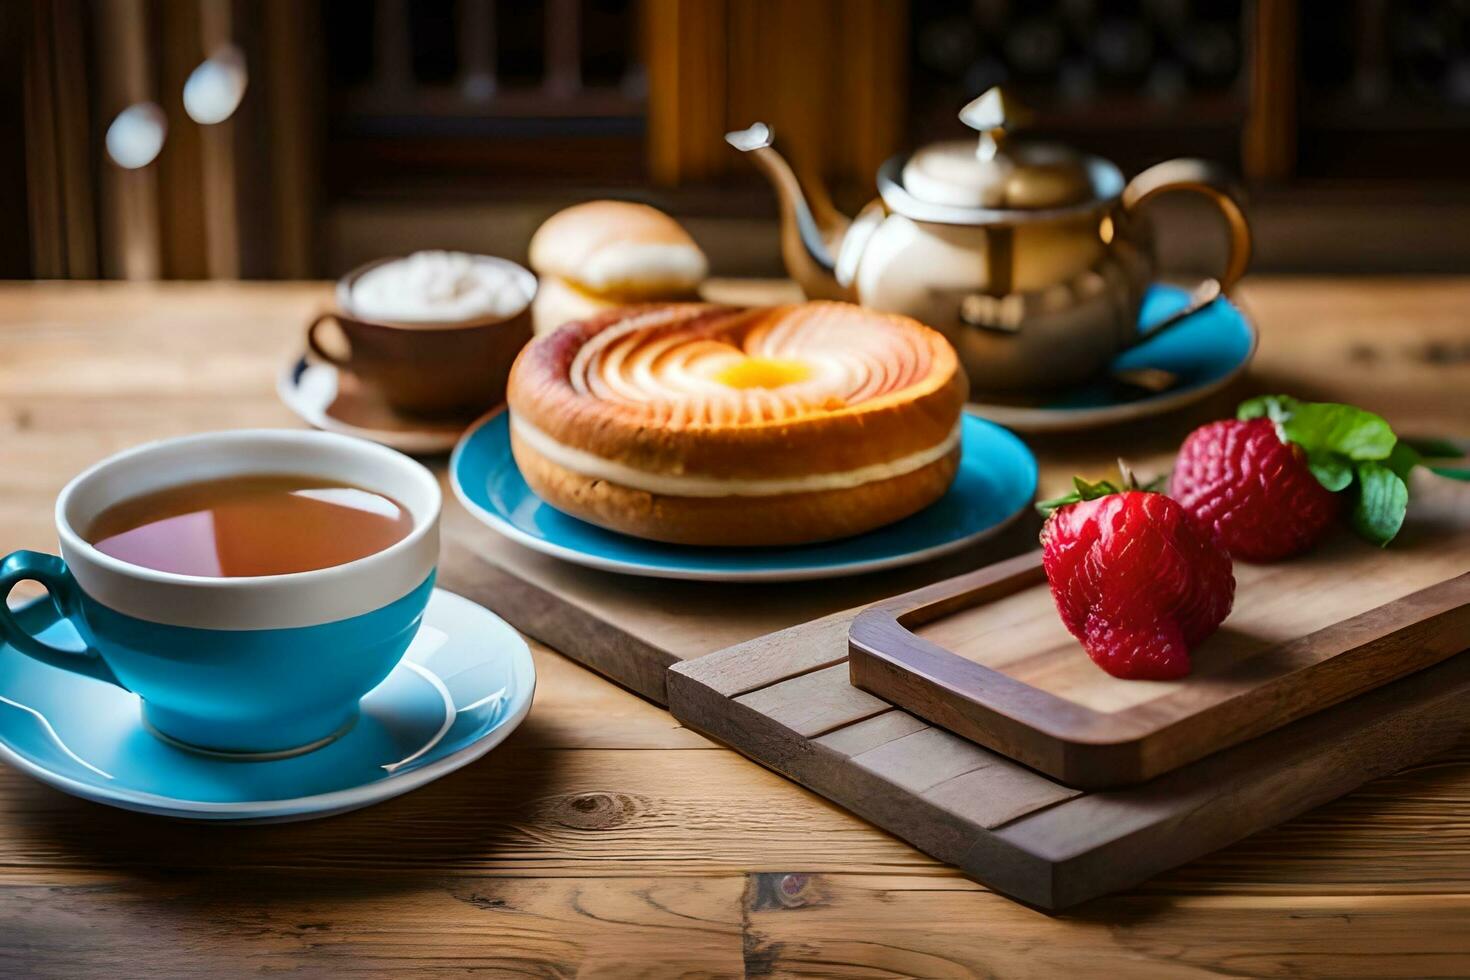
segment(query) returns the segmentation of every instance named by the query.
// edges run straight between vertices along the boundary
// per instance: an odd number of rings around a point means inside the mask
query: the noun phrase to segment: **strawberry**
[[[1458,449],[1441,441],[1401,441],[1382,417],[1344,404],[1303,402],[1284,396],[1266,396],[1241,404],[1237,419],[1210,423],[1190,433],[1181,447],[1169,489],[1177,501],[1212,532],[1233,557],[1255,562],[1273,562],[1308,550],[1328,533],[1338,514],[1350,504],[1352,524],[1364,538],[1384,546],[1398,533],[1407,512],[1409,470],[1433,457],[1458,455]],[[1462,479],[1463,471],[1431,466],[1436,473]]]
[[[1272,421],[1260,418],[1247,420],[1220,420],[1197,429],[1182,443],[1171,481],[1171,493],[1177,501],[1214,534],[1233,557],[1252,562],[1272,562],[1306,551],[1326,535],[1340,512],[1340,496],[1324,486],[1310,470],[1303,448],[1281,440]]]
[[[1102,669],[1119,678],[1161,680],[1182,677],[1191,670],[1189,651],[1214,632],[1231,610],[1235,585],[1230,557],[1207,530],[1173,499],[1149,490],[1121,489],[1108,482],[1092,484],[1076,479],[1076,494],[1040,505],[1051,512],[1041,532],[1044,567],[1062,622]]]

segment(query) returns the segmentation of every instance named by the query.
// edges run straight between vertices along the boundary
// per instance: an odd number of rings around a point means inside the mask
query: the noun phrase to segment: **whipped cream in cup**
[[[534,274],[512,261],[489,256],[436,251],[377,261],[351,271],[336,283],[336,308],[321,312],[307,325],[305,341],[312,357],[346,372],[381,395],[390,410],[412,417],[465,420],[478,416],[504,399],[510,367],[532,334],[530,306],[539,286]]]
[[[535,283],[524,269],[509,261],[488,256],[448,251],[421,251],[402,258],[382,262],[339,284],[338,302],[351,315],[384,323],[437,325],[510,318],[530,305]]]

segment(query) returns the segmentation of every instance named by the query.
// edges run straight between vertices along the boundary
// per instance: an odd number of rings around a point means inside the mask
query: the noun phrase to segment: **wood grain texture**
[[[504,747],[456,776],[379,807],[309,825],[233,829],[156,821],[78,801],[0,768],[0,973],[43,977],[130,973],[169,977],[277,972],[304,975],[462,975],[473,967],[488,975],[678,973],[873,977],[892,974],[1404,976],[1466,974],[1463,927],[1470,898],[1470,741],[1280,825],[1057,918],[1020,906],[797,786],[686,730],[661,709],[534,643],[539,682],[534,713]],[[273,377],[328,287],[312,284],[0,284],[0,546],[52,549],[51,504],[66,479],[102,456],[145,440],[206,429],[299,424],[274,398]],[[1250,279],[1239,290],[1263,330],[1253,386],[1311,397],[1350,396],[1413,432],[1470,435],[1463,392],[1470,389],[1470,279]],[[1233,395],[1184,416],[1085,440],[1036,440],[1045,494],[1064,486],[1074,471],[1100,478],[1121,451],[1144,467],[1161,462],[1191,423],[1229,410]],[[856,755],[924,724],[897,711],[819,737]],[[745,693],[774,681],[727,663],[728,693]],[[601,794],[653,800],[629,822]],[[665,611],[691,649],[700,631]],[[451,500],[445,518],[467,520]]]
[[[1311,898],[1246,894],[1176,898],[1150,894],[1119,896],[1053,919],[1007,901],[975,885],[891,876],[809,876],[788,884],[774,899],[757,900],[747,938],[748,960],[774,976],[1056,977],[1065,975],[1138,978],[1263,977],[1462,976],[1470,950],[1470,941],[1461,926],[1470,908],[1465,896],[1334,896]],[[891,941],[894,910],[925,924],[900,942]]]
[[[850,640],[852,684],[1072,785],[1095,789],[1137,783],[1458,654],[1470,639],[1470,488],[1422,471],[1414,474],[1412,513],[1392,548],[1379,549],[1344,532],[1301,558],[1266,566],[1236,563],[1235,609],[1219,630],[1192,652],[1194,671],[1185,679],[1166,682],[1120,681],[1096,667],[1061,623],[1040,565],[1040,552],[880,603],[854,618]]]
[[[37,951],[46,951],[45,976],[108,976],[159,960],[159,949],[171,950],[167,962],[147,974],[162,977],[237,976],[283,973],[292,976],[566,976],[739,976],[743,970],[741,898],[746,885],[743,876],[509,879],[499,878],[365,881],[355,876],[324,879],[235,874],[200,876],[136,887],[125,880],[62,887],[0,886],[0,926],[9,940],[0,948],[0,975],[36,977]]]

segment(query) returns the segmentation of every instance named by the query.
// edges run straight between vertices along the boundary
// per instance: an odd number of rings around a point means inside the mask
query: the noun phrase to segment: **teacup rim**
[[[423,464],[401,452],[358,438],[323,431],[280,428],[250,428],[217,430],[147,441],[107,456],[75,475],[59,492],[54,508],[54,522],[63,550],[84,556],[87,561],[113,574],[154,583],[218,589],[240,589],[265,584],[304,585],[352,573],[372,563],[388,562],[418,546],[437,526],[442,514],[443,492],[438,480]],[[167,447],[258,438],[283,438],[289,441],[329,443],[373,455],[409,473],[429,491],[430,510],[420,520],[416,515],[412,531],[386,548],[350,562],[300,572],[250,576],[203,576],[164,571],[124,561],[95,548],[72,524],[66,512],[72,497],[85,483],[124,461]]]
[[[325,311],[333,316],[369,326],[411,331],[439,330],[444,331],[481,328],[509,323],[529,315],[540,288],[540,279],[531,269],[511,259],[479,252],[464,252],[478,260],[486,260],[509,267],[530,285],[525,303],[512,314],[504,315],[492,314],[464,320],[433,320],[397,321],[366,317],[354,311],[348,299],[352,284],[368,271],[391,262],[403,260],[414,254],[385,256],[360,264],[338,278],[334,285],[332,309]]]

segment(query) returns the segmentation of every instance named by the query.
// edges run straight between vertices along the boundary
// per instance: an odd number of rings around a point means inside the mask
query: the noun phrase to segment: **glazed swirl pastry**
[[[628,307],[568,325],[529,344],[516,362],[509,383],[512,452],[533,491],[559,510],[623,533],[670,542],[706,545],[771,545],[810,542],[860,533],[912,514],[940,497],[953,479],[959,460],[959,420],[968,387],[953,350],[941,335],[915,321],[825,301],[753,311],[694,303]]]

